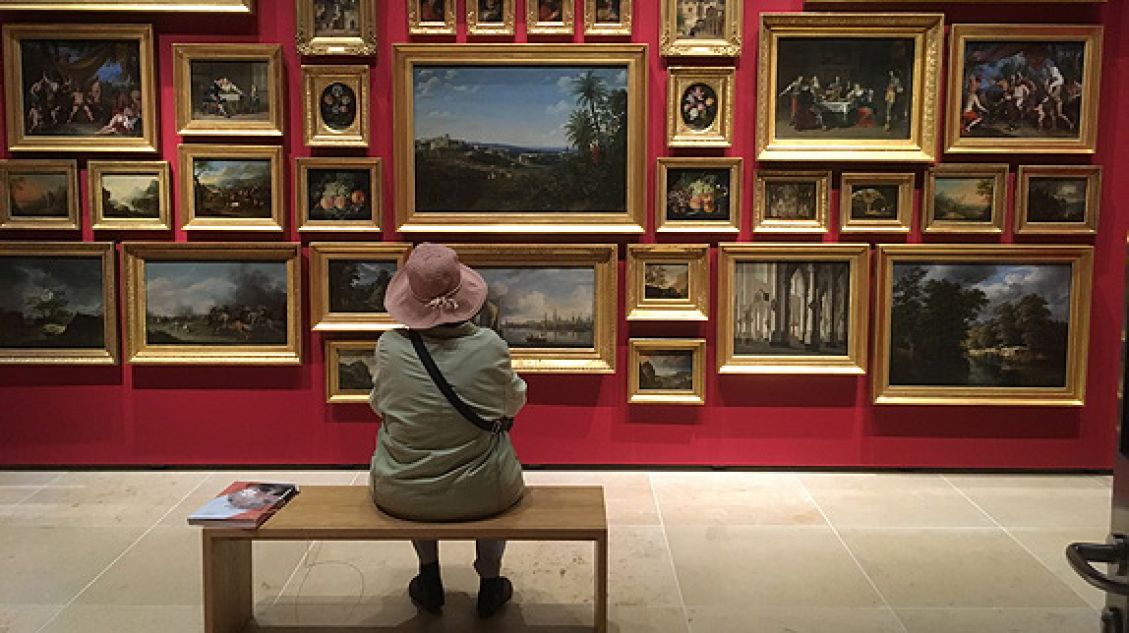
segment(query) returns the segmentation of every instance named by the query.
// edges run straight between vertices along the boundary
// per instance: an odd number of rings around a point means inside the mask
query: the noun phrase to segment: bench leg
[[[608,542],[606,531],[603,536],[595,542],[595,594],[594,617],[594,629],[596,633],[606,633],[608,620]]]
[[[203,534],[203,592],[205,633],[240,633],[252,619],[252,547],[250,539],[213,538],[205,528]]]

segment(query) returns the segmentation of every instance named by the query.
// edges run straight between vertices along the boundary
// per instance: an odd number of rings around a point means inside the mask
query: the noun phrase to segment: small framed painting
[[[757,171],[755,180],[753,232],[766,233],[825,233],[829,227],[829,196],[831,171]]]
[[[296,159],[296,203],[299,231],[375,232],[380,230],[382,161],[378,158],[304,157]]]
[[[706,321],[709,315],[710,268],[708,244],[629,244],[627,252],[627,320],[670,321]]]
[[[410,244],[392,243],[311,243],[310,250],[311,323],[314,331],[378,331],[399,327],[385,309],[384,298],[388,283],[411,251]]]
[[[123,244],[123,264],[127,319],[126,336],[126,357],[132,364],[293,365],[301,364],[301,250],[299,244],[276,243],[156,243],[137,242]]]
[[[727,148],[733,145],[733,103],[735,68],[669,67],[668,72],[667,130],[667,144],[671,147],[694,147]]]
[[[573,0],[526,0],[526,32],[531,35],[571,35],[575,32]]]
[[[151,12],[174,13],[199,13],[250,14],[254,12],[255,0],[99,0],[95,2],[85,3],[74,0],[0,0],[0,10],[16,10],[86,12]]]
[[[742,203],[741,193],[742,159],[738,157],[701,158],[697,157],[687,158],[659,157],[657,161],[656,224],[658,232],[735,233],[739,232]]]
[[[368,147],[370,139],[368,86],[369,82],[369,68],[363,65],[342,66],[302,66],[305,99],[303,103],[304,139],[306,145],[313,147]]]
[[[326,402],[330,404],[367,403],[374,384],[376,340],[325,340],[324,362],[326,375]]]
[[[466,20],[468,34],[472,36],[512,36],[515,32],[515,0],[466,0]]]
[[[742,0],[659,0],[661,7],[660,51],[664,57],[739,57],[742,45]]]
[[[1017,177],[1015,231],[1019,234],[1074,234],[1091,235],[1097,232],[1101,192],[1101,165],[1065,165],[1059,166],[1025,165],[1019,167]]]
[[[407,0],[408,31],[410,35],[456,35],[456,0]]]
[[[377,39],[375,26],[374,3],[363,0],[295,0],[296,20],[296,41],[298,52],[305,56],[343,55],[360,56],[376,55],[377,49]]]
[[[631,36],[632,32],[633,13],[632,0],[584,0],[584,36]]]
[[[0,319],[4,324],[0,331],[0,364],[43,365],[113,365],[118,363],[117,316],[115,249],[113,243],[19,242],[0,242]]]
[[[170,190],[170,169],[167,161],[98,161],[92,160],[87,163],[88,172],[87,195],[94,230],[147,231],[164,231],[172,229]]]
[[[284,117],[283,61],[280,44],[223,43],[219,44],[173,44],[177,131],[181,136],[282,136]]]
[[[628,403],[633,404],[676,404],[701,405],[705,403],[705,339],[632,338],[629,342],[629,376]]]
[[[282,169],[283,151],[280,146],[182,144],[179,149],[181,227],[187,231],[253,231],[280,232],[284,229],[285,211],[282,193],[283,179]]]
[[[1002,233],[1006,200],[1007,177],[1009,169],[1007,164],[972,163],[968,164],[943,163],[934,166],[927,171],[923,197],[923,233]]]
[[[840,231],[847,233],[909,233],[911,226],[915,173],[890,173],[886,172],[870,173],[844,172],[841,177],[839,198],[840,218]]]
[[[24,159],[0,160],[0,230],[78,230],[80,226],[80,204],[78,196],[78,169],[76,160]]]

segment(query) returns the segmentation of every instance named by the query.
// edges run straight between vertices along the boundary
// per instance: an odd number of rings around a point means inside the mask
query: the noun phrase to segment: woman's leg
[[[500,576],[501,562],[506,546],[506,540],[480,539],[476,541],[476,559],[474,563],[474,568],[482,579],[496,578]]]
[[[419,561],[421,567],[425,565],[438,562],[438,541],[434,540],[412,540],[412,544],[417,554]]]

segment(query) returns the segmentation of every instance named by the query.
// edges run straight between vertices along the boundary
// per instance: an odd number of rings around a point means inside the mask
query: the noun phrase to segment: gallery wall
[[[867,376],[720,376],[713,372],[716,323],[627,323],[619,300],[617,374],[606,375],[528,374],[529,404],[518,417],[512,439],[526,464],[607,464],[1064,469],[1108,468],[1112,461],[1117,403],[1126,229],[1129,221],[1129,180],[1120,176],[1129,163],[1129,108],[1129,17],[1119,0],[1096,5],[948,5],[946,22],[1103,23],[1105,30],[1098,153],[1091,157],[985,157],[1011,163],[1011,182],[1018,164],[1095,163],[1106,169],[1099,230],[1095,238],[1016,238],[1011,232],[1011,191],[1006,233],[990,241],[1037,243],[1093,243],[1096,250],[1086,406],[1077,408],[874,406]],[[135,366],[80,367],[0,366],[0,464],[357,464],[369,460],[379,422],[364,404],[325,404],[323,335],[310,332],[306,309],[301,367]],[[313,151],[302,144],[300,59],[294,46],[295,18],[292,0],[258,0],[255,15],[128,15],[0,13],[0,20],[16,22],[89,21],[153,23],[157,35],[161,158],[170,161],[177,182],[172,43],[275,42],[283,44],[286,80],[286,191],[292,207],[293,159],[300,156],[365,155],[383,157],[384,241],[412,240],[628,243],[699,242],[701,237],[656,237],[651,218],[647,233],[637,238],[597,236],[400,236],[394,232],[391,85],[392,44],[408,40],[404,1],[375,0],[380,47],[376,57],[342,62],[371,64],[373,142],[367,152]],[[659,0],[636,0],[633,41],[648,43],[648,210],[654,202],[654,161],[658,156],[721,155],[745,157],[742,241],[762,241],[749,231],[754,145],[758,14],[763,11],[800,11],[800,0],[758,0],[745,2],[743,55],[736,62],[735,142],[730,150],[678,152],[665,147],[666,65],[658,54]],[[633,337],[704,337],[707,341],[705,406],[627,405],[627,339]],[[928,242],[986,241],[957,237],[923,239],[916,216],[910,236],[885,241]],[[86,221],[82,240],[153,239],[148,236],[94,234]],[[866,164],[834,165],[833,216],[837,206],[838,174]],[[522,2],[518,2],[518,36],[488,41],[525,41]],[[283,240],[309,242],[311,237],[297,234],[292,217]],[[461,18],[457,38],[414,38],[418,41],[467,41]],[[882,243],[871,236],[843,236],[843,241]],[[832,232],[808,241],[840,241],[834,222]],[[912,167],[918,174],[915,206],[919,206],[923,167]],[[946,10],[943,5],[918,5],[915,10]],[[165,239],[190,241],[179,229]],[[619,289],[624,289],[621,245]],[[534,41],[561,42],[569,39],[542,37]],[[861,2],[852,9],[881,9]]]

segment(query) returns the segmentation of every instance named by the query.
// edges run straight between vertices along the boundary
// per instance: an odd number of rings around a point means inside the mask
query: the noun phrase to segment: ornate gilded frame
[[[419,5],[422,0],[407,0],[408,32],[411,36],[456,35],[456,0],[441,0],[444,8],[444,21],[424,21],[419,12]]]
[[[953,24],[949,36],[948,96],[945,141],[945,152],[955,154],[1011,153],[1016,152],[1032,154],[1090,154],[1095,153],[1098,135],[1103,29],[1100,25],[1073,24],[1069,25],[1019,24]],[[1084,56],[1082,102],[1080,110],[1083,114],[1078,139],[1034,138],[960,138],[964,93],[965,44],[971,41],[1083,42]]]
[[[477,0],[466,0],[466,18],[467,32],[469,36],[512,36],[515,32],[515,0],[501,0],[503,18],[501,22],[480,22]]]
[[[221,44],[172,44],[177,133],[183,136],[267,136],[274,137],[283,136],[285,100],[282,48],[279,44],[225,43]],[[269,84],[265,91],[269,107],[267,120],[259,121],[200,120],[193,118],[193,106],[191,86],[191,66],[196,61],[264,62],[268,64]]]
[[[743,159],[739,157],[658,157],[656,164],[656,174],[655,219],[656,231],[660,233],[688,232],[705,233],[739,233],[743,206],[742,191]],[[666,210],[668,203],[668,182],[670,169],[709,169],[728,170],[730,177],[730,208],[729,219],[723,222],[708,220],[672,220],[667,218]]]
[[[728,10],[723,15],[723,36],[715,39],[690,39],[678,37],[677,22],[678,17],[677,8],[678,0],[659,0],[661,4],[660,50],[663,57],[737,57],[741,54],[742,44],[742,10],[743,0],[726,0]]]
[[[910,232],[913,213],[913,202],[915,179],[915,173],[869,172],[842,172],[840,180],[839,207],[840,215],[840,233],[868,233],[903,234]],[[867,184],[892,185],[898,187],[897,204],[897,217],[892,219],[869,219],[852,217],[852,200],[854,189]]]
[[[1102,167],[1098,165],[1021,165],[1018,169],[1016,181],[1014,230],[1016,234],[1092,235],[1097,233],[1101,198],[1101,189]],[[1044,177],[1075,178],[1086,178],[1085,214],[1083,222],[1038,222],[1029,220],[1030,205],[1029,188],[1031,179]]]
[[[572,35],[575,31],[574,2],[570,0],[561,0],[561,21],[541,21],[538,14],[539,3],[543,0],[526,0],[526,32],[530,35]]]
[[[633,7],[632,0],[620,0],[620,20],[616,22],[600,22],[597,13],[596,0],[584,0],[584,36],[631,36],[633,27]]]
[[[77,230],[81,228],[81,203],[79,199],[78,169],[76,160],[34,159],[8,159],[0,161],[0,230]],[[14,216],[10,207],[10,175],[22,173],[64,173],[67,179],[66,217]]]
[[[358,26],[359,36],[317,36],[314,31],[314,8],[312,0],[295,0],[296,24],[296,44],[299,54],[305,56],[371,56],[377,53],[378,38],[376,33],[374,3],[361,0],[357,5],[359,21]]]
[[[637,44],[396,44],[393,68],[394,121],[395,201],[397,230],[405,232],[512,233],[643,233],[646,214],[646,84],[646,46]],[[528,212],[418,212],[415,207],[413,69],[418,64],[473,66],[496,66],[593,65],[626,66],[628,73],[628,137],[627,142],[626,207],[625,211],[550,213]]]
[[[324,355],[323,360],[325,368],[326,386],[326,403],[331,404],[368,403],[370,392],[342,388],[340,384],[340,367],[339,360],[341,351],[367,351],[374,354],[377,340],[328,340],[324,341]]]
[[[457,252],[462,263],[477,269],[496,267],[518,268],[525,267],[588,267],[594,271],[595,282],[594,291],[593,346],[589,348],[511,348],[511,355],[515,370],[526,373],[579,373],[608,374],[615,373],[618,294],[617,289],[617,246],[613,244],[458,244],[450,246]]]
[[[128,242],[123,245],[123,272],[126,297],[126,359],[133,364],[190,365],[301,365],[302,328],[301,275],[301,247],[295,243],[236,243],[220,242],[200,243]],[[285,263],[287,274],[287,343],[279,345],[152,344],[147,342],[147,300],[145,264],[154,261],[260,261]]]
[[[164,12],[249,14],[254,12],[254,0],[64,0],[0,0],[0,10],[18,10],[88,12]]]
[[[178,147],[179,169],[179,201],[181,212],[181,228],[186,231],[228,231],[283,232],[287,214],[283,192],[283,148],[278,146],[183,144]],[[269,160],[271,175],[271,218],[216,218],[200,217],[196,208],[194,186],[194,162],[198,159],[224,159]]]
[[[709,244],[627,244],[626,268],[627,298],[626,310],[628,321],[707,321],[709,316],[710,266],[709,264]],[[687,297],[683,299],[647,298],[645,291],[646,268],[647,264],[684,264],[688,267]]]
[[[633,338],[629,340],[628,373],[628,404],[668,404],[701,405],[705,404],[705,339],[651,338]],[[688,390],[672,389],[641,389],[640,384],[640,357],[647,352],[660,352],[662,351],[690,351],[692,358],[692,388]]]
[[[397,269],[403,265],[412,248],[410,244],[381,242],[377,243],[316,242],[309,245],[310,278],[310,316],[312,329],[316,331],[380,331],[400,327],[387,312],[373,313],[334,312],[330,305],[329,263],[334,260],[358,260],[395,263]]]
[[[117,365],[119,357],[119,347],[117,321],[116,268],[116,253],[114,244],[110,242],[0,242],[0,259],[7,257],[57,258],[76,257],[97,257],[101,259],[103,316],[103,348],[0,348],[0,365]]]
[[[753,220],[752,229],[753,233],[824,233],[829,230],[830,212],[831,171],[781,170],[762,170],[755,173]],[[816,187],[816,207],[813,219],[775,219],[767,217],[766,206],[766,186],[771,183],[814,183]]]
[[[4,24],[2,31],[4,66],[4,86],[8,150],[14,152],[156,152],[158,148],[158,123],[157,110],[154,37],[152,26],[145,24],[13,24]],[[142,133],[141,137],[83,136],[32,136],[25,133],[24,114],[27,110],[24,104],[21,41],[61,39],[68,40],[125,40],[136,41],[139,53]]]
[[[876,311],[873,343],[875,363],[871,384],[874,404],[1041,406],[1081,406],[1085,403],[1086,359],[1089,341],[1093,248],[1089,246],[988,244],[980,245],[948,245],[901,244],[878,246]],[[976,263],[991,264],[1005,263],[1068,264],[1072,266],[1071,298],[1065,384],[1064,388],[1038,387],[913,386],[890,385],[891,315],[893,299],[893,269],[894,263],[919,262],[939,265]]]
[[[352,158],[346,157],[300,157],[295,160],[295,203],[299,232],[377,232],[381,231],[380,222],[383,206],[382,183],[382,159],[372,157]],[[318,220],[310,218],[309,191],[309,173],[310,169],[341,169],[358,170],[363,169],[368,171],[371,185],[370,197],[372,209],[371,219],[357,220]]]
[[[733,142],[733,122],[735,67],[679,67],[668,67],[667,112],[666,116],[667,146],[674,147],[729,148]],[[718,101],[717,114],[713,122],[703,130],[697,130],[686,124],[682,117],[682,96],[687,89],[696,84],[703,84],[714,90]]]
[[[869,306],[870,248],[868,244],[824,243],[762,243],[721,243],[719,247],[717,342],[716,359],[719,374],[816,374],[861,375],[867,372],[867,335]],[[846,355],[834,355],[738,354],[735,350],[734,339],[737,328],[734,315],[737,300],[736,264],[746,262],[780,263],[795,262],[844,262],[849,264],[848,299],[846,333],[848,337]]]
[[[368,147],[370,142],[369,107],[369,67],[364,65],[314,66],[302,65],[302,78],[304,90],[303,109],[304,144],[311,147]],[[347,129],[339,130],[330,127],[321,116],[320,98],[324,90],[333,83],[341,83],[353,90],[357,100],[355,120]]]
[[[1009,166],[1005,163],[938,163],[926,172],[922,204],[922,225],[921,229],[923,233],[964,233],[997,234],[1002,233],[1007,199],[1007,185]],[[935,185],[937,177],[950,178],[994,178],[991,219],[987,222],[936,219],[935,214]]]
[[[171,180],[169,163],[165,161],[98,161],[92,160],[87,162],[87,201],[94,230],[145,231],[166,231],[172,228]],[[102,198],[100,194],[102,182],[105,175],[136,175],[153,176],[157,178],[159,193],[158,217],[138,219],[114,218],[105,216]]]
[[[854,161],[930,162],[936,159],[938,114],[944,14],[848,13],[762,13],[760,26],[757,108],[756,156],[758,160],[816,161]],[[778,44],[782,38],[912,38],[915,44],[910,137],[906,140],[864,139],[776,139],[776,115],[779,89],[777,76]]]

